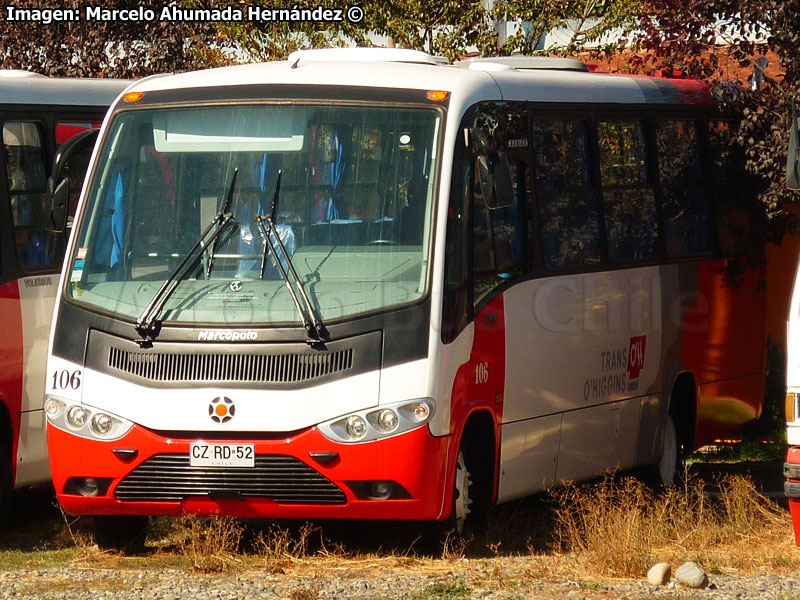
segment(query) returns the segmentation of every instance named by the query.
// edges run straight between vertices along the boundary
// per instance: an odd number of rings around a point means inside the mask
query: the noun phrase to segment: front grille
[[[283,504],[316,504],[333,505],[346,503],[346,497],[340,489],[324,476],[297,458],[280,455],[256,455],[254,467],[190,467],[188,454],[160,454],[147,459],[122,480],[115,490],[115,499],[123,501],[180,501],[188,497],[204,496],[209,497],[266,497]]]
[[[151,381],[190,382],[296,383],[320,378],[350,370],[353,365],[353,349],[349,348],[335,352],[308,354],[243,354],[227,353],[211,354],[140,352],[123,350],[112,346],[109,350],[107,365],[113,369]]]

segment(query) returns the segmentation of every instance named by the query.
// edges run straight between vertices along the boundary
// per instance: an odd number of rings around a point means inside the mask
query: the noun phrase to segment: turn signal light
[[[794,422],[797,418],[797,394],[793,393],[787,393],[785,399],[785,415],[787,423]]]
[[[140,100],[144,96],[144,92],[129,92],[125,94],[124,99],[125,102],[136,102]]]
[[[447,99],[449,95],[449,91],[439,90],[432,90],[427,93],[428,99],[432,101],[443,101]]]

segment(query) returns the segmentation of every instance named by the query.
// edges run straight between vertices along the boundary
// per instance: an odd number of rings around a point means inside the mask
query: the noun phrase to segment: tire
[[[94,525],[94,537],[96,542],[101,549],[118,551],[128,554],[141,553],[144,549],[148,525],[148,516],[113,516],[99,515],[93,517]]]
[[[464,452],[459,449],[455,470],[453,485],[453,497],[451,515],[447,522],[449,527],[458,537],[465,537],[465,534],[468,529],[469,517],[473,500],[470,496],[470,488],[473,484],[470,472],[466,461]]]
[[[658,461],[647,468],[645,472],[645,479],[652,487],[659,488],[666,487],[672,484],[675,480],[679,472],[679,468],[681,464],[681,447],[677,430],[673,418],[671,414],[667,414],[664,424],[661,455]]]

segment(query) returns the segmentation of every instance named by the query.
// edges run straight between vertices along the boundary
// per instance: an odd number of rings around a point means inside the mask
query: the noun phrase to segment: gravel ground
[[[800,598],[800,576],[724,574],[710,575],[711,586],[704,590],[690,590],[675,582],[663,587],[654,587],[643,581],[619,579],[607,580],[588,578],[579,582],[561,577],[536,576],[543,564],[535,558],[504,558],[461,561],[449,570],[437,565],[407,566],[390,565],[384,558],[371,562],[359,561],[345,566],[330,559],[325,567],[313,566],[314,560],[299,566],[290,566],[285,573],[272,574],[248,570],[222,575],[203,575],[175,569],[121,569],[86,566],[63,566],[43,569],[0,572],[0,597],[12,599],[63,600],[99,599],[220,600],[279,599],[300,600],[345,599],[363,600],[382,599],[475,599],[510,600],[550,598],[589,599],[689,598],[770,600]]]

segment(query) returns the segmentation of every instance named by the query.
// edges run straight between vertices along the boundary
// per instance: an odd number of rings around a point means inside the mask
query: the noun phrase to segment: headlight
[[[433,415],[434,401],[427,399],[398,402],[378,408],[361,411],[320,424],[318,428],[325,437],[334,441],[350,443],[359,442],[365,442],[393,435],[398,435],[415,429],[427,423]]]
[[[345,429],[350,439],[354,441],[359,440],[365,437],[367,433],[367,425],[363,418],[357,415],[354,415],[347,418],[345,424]]]
[[[67,400],[47,395],[44,405],[44,411],[47,417],[48,424],[56,428],[84,438],[106,441],[116,440],[127,434],[133,428],[133,422],[120,418],[81,404],[73,404]]]
[[[93,416],[91,422],[91,427],[93,431],[99,435],[104,436],[108,435],[111,431],[113,426],[113,421],[112,417],[104,413],[98,413]]]
[[[395,430],[398,425],[398,417],[396,413],[390,409],[384,409],[378,413],[376,422],[379,428],[384,432],[389,433]]]
[[[65,407],[64,403],[51,397],[48,397],[45,402],[44,406],[44,410],[48,417],[55,417]]]
[[[83,427],[86,423],[89,417],[89,412],[81,406],[74,405],[70,407],[67,412],[67,423],[72,427],[76,429]]]

